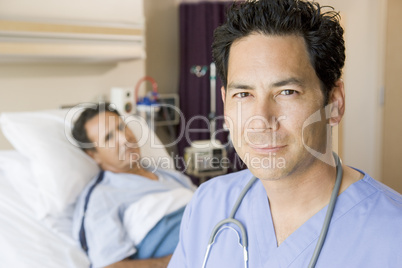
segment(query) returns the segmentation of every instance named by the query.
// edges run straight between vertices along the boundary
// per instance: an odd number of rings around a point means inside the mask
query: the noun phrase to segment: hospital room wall
[[[48,109],[57,109],[64,105],[74,105],[83,102],[91,102],[98,101],[100,98],[108,96],[111,87],[116,86],[127,86],[134,85],[138,79],[145,74],[144,60],[108,64],[49,63],[9,64],[0,64],[0,112],[29,111]],[[12,147],[0,132],[0,149],[11,149]]]
[[[385,94],[384,99],[383,152],[383,158],[382,162],[383,166],[383,178],[385,183],[402,194],[402,182],[401,178],[402,168],[401,162],[402,156],[402,121],[401,117],[402,113],[402,79],[401,75],[402,65],[402,39],[401,32],[402,18],[400,14],[402,10],[402,1],[398,0],[388,0],[387,9],[387,40],[386,49],[385,72]]]
[[[177,0],[149,0],[144,2],[144,8],[146,24],[146,46],[147,52],[146,73],[155,79],[158,83],[158,91],[161,93],[177,93],[178,89],[179,75],[179,13]]]
[[[81,102],[93,102],[108,96],[111,86],[134,86],[138,79],[145,75],[146,60],[142,59],[122,62],[108,62],[86,63],[75,59],[65,62],[56,61],[50,62],[33,62],[29,63],[17,62],[0,63],[0,112],[27,111],[50,109],[56,109],[63,105],[74,105]],[[44,0],[32,1],[28,0],[12,1],[0,0],[0,17],[15,18],[61,19],[105,23],[124,22],[135,23],[144,19],[142,0],[89,0],[83,1],[79,0],[63,1]],[[13,149],[0,131],[0,149]]]
[[[132,84],[145,73],[155,77],[159,81],[161,93],[177,92],[179,58],[178,53],[179,46],[177,21],[178,7],[178,0],[151,0],[145,2],[147,60],[109,64],[42,64],[38,65],[12,64],[0,64],[0,112],[40,109],[46,108],[56,108],[63,104],[70,104],[81,101],[90,101],[102,94],[108,94],[110,86],[117,85]],[[342,151],[345,162],[366,171],[376,178],[380,178],[381,170],[381,141],[382,109],[379,98],[380,94],[380,89],[383,83],[383,73],[385,13],[386,0],[318,0],[323,4],[332,5],[343,14],[343,21],[346,31],[347,62],[344,73],[347,101],[342,136]],[[0,149],[11,148],[0,136]]]

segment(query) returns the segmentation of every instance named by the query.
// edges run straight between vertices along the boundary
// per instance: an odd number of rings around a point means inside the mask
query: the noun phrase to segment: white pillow
[[[40,213],[42,204],[41,203],[40,196],[38,191],[38,187],[35,180],[32,174],[31,165],[29,159],[18,152],[9,150],[11,151],[0,151],[0,168],[3,172],[4,175],[10,183],[14,189],[18,192],[21,199],[33,209],[35,213],[35,215]]]
[[[28,158],[27,158],[20,153],[14,150],[15,151],[0,151],[0,170],[10,184],[18,194],[18,195],[32,211],[34,216],[37,217],[42,214],[43,208],[42,199],[34,178],[32,176],[31,164]],[[71,205],[60,214],[56,215],[48,215],[40,221],[57,234],[65,239],[68,239],[74,241],[71,236],[72,222],[72,217],[74,209],[74,205]]]
[[[99,172],[99,168],[91,158],[75,145],[71,133],[71,129],[75,118],[82,112],[83,108],[79,108],[35,112],[3,113],[0,118],[0,122],[4,135],[17,151],[27,158],[32,170],[31,176],[34,181],[39,197],[39,201],[35,203],[34,210],[38,219],[42,219],[48,215],[61,215],[63,211],[73,204],[87,183]],[[174,168],[173,160],[167,153],[163,146],[155,146],[162,143],[156,136],[154,145],[151,138],[154,133],[150,131],[146,124],[137,118],[132,118],[133,122],[128,124],[134,131],[137,137],[141,137],[141,133],[145,133],[145,138],[140,141],[147,141],[141,148],[142,156],[158,159],[170,159],[168,168]],[[140,128],[137,122],[142,122]],[[24,191],[19,193],[25,195]],[[155,163],[160,165],[160,161]],[[168,164],[163,163],[164,167]]]
[[[42,112],[4,113],[0,119],[4,135],[15,148],[28,159],[31,164],[32,177],[35,181],[41,200],[40,209],[36,209],[36,216],[40,219],[44,217],[48,214],[59,214],[69,205],[74,203],[79,193],[89,181],[93,177],[99,172],[99,168],[93,160],[82,151],[73,145],[67,140],[64,125],[64,118],[66,114],[67,110],[56,110],[54,111]]]

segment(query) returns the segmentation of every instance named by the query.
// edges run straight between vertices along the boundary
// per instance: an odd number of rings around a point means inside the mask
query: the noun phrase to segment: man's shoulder
[[[339,209],[333,213],[339,221],[339,225],[343,228],[346,223],[350,227],[349,232],[344,232],[349,236],[348,240],[357,237],[362,243],[371,244],[376,250],[380,250],[372,244],[373,238],[379,245],[386,243],[392,246],[401,244],[402,233],[398,231],[402,225],[402,195],[392,189],[384,184],[376,180],[366,173],[361,171],[365,175],[362,179],[354,183],[339,196]],[[337,238],[340,239],[340,234]]]
[[[365,174],[365,176],[362,180],[368,184],[376,190],[377,194],[381,195],[385,198],[391,201],[401,205],[401,210],[402,208],[402,195],[393,189],[379,181],[374,179],[370,175],[366,174]]]
[[[378,202],[381,200],[382,202],[378,204],[385,205],[396,206],[396,208],[402,210],[402,195],[383,183],[375,179],[367,173],[358,169],[354,169],[365,175],[361,180],[351,185],[355,195],[361,195],[366,198],[366,202]]]
[[[381,219],[388,221],[392,220],[393,222],[397,221],[402,223],[402,195],[397,192],[381,182],[376,180],[366,173],[362,172],[365,174],[364,178],[357,182],[352,190],[351,194],[353,194],[355,199],[358,195],[364,197],[358,205],[358,207],[365,208],[364,211],[368,212],[370,210],[369,214],[373,216],[373,220],[378,221]]]
[[[75,210],[81,211],[81,214],[87,202],[91,210],[98,209],[105,209],[109,207],[113,203],[104,201],[104,198],[106,195],[111,193],[115,195],[118,194],[113,187],[114,183],[120,179],[118,178],[123,178],[130,174],[119,173],[115,173],[108,171],[101,171],[95,176],[91,180],[84,188],[80,194],[78,198],[76,203]]]

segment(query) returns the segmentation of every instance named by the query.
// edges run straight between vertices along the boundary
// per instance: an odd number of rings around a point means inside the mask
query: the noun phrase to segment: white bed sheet
[[[49,228],[34,218],[33,213],[27,205],[19,196],[10,184],[0,169],[0,267],[27,268],[71,268],[89,267],[89,262],[85,254],[73,239],[61,234],[56,231]]]

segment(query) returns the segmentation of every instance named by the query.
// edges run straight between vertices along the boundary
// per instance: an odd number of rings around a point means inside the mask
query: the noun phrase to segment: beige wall
[[[143,0],[72,0],[66,1],[44,0],[34,0],[36,1],[26,0],[11,1],[9,0],[0,0],[0,17],[6,18],[39,19],[71,20],[86,21],[122,23],[135,23],[143,21]]]
[[[401,161],[402,157],[402,122],[401,118],[402,114],[402,79],[401,75],[402,65],[402,50],[401,52],[402,42],[401,30],[402,20],[400,13],[402,10],[402,2],[399,0],[388,0],[387,47],[386,53],[385,86],[386,91],[385,95],[384,118],[384,129],[383,168],[383,178],[385,183],[402,194],[402,181],[401,177],[402,169]]]
[[[160,93],[178,93],[179,73],[179,14],[178,5],[175,0],[149,0],[144,2],[146,33],[146,42],[147,56],[146,73],[155,79],[158,84]]]
[[[111,86],[121,86],[134,85],[138,79],[144,75],[144,60],[137,61],[127,62],[112,64],[89,64],[45,63],[39,64],[0,64],[0,112],[13,111],[29,111],[47,109],[56,109],[63,105],[72,105],[83,102],[97,101],[100,96],[108,96]],[[1,134],[0,137],[0,149],[11,149],[11,146]]]
[[[63,105],[72,105],[82,102],[96,101],[102,96],[108,97],[110,88],[114,86],[134,86],[138,79],[145,75],[145,60],[139,60],[110,63],[81,63],[73,60],[69,63],[65,62],[39,63],[0,63],[0,112],[13,111],[27,111],[47,109],[56,109]],[[50,20],[54,19],[84,21],[89,24],[93,21],[97,25],[104,23],[143,23],[143,0],[90,0],[84,1],[78,0],[64,1],[42,0],[34,1],[26,0],[14,1],[0,0],[0,17],[7,18]],[[0,132],[0,149],[11,149],[11,146]]]

